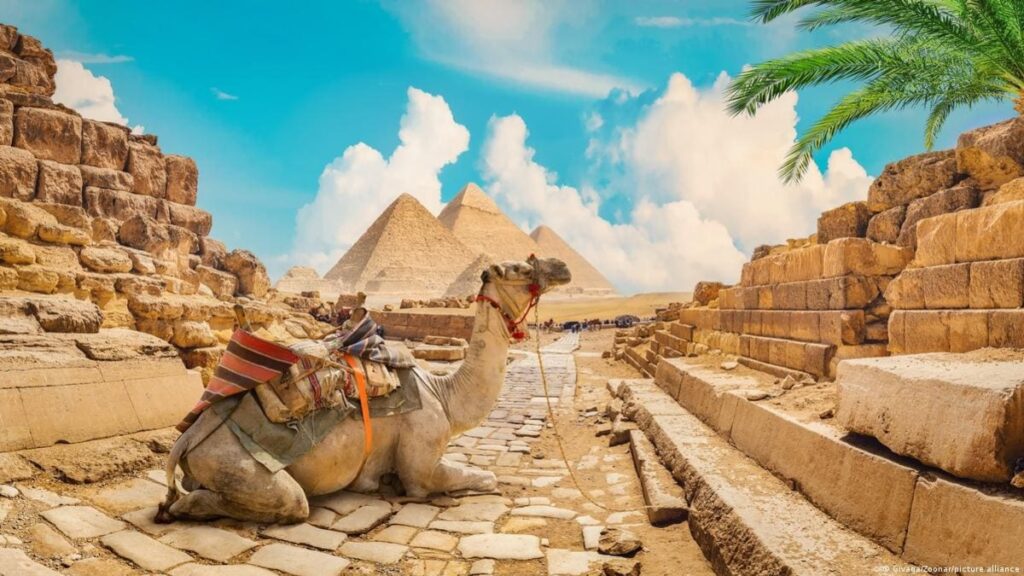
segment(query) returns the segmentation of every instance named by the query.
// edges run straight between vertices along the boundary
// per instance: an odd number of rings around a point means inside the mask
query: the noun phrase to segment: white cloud
[[[723,73],[709,90],[697,90],[684,75],[672,75],[663,95],[648,108],[636,124],[623,131],[607,146],[626,167],[634,184],[660,202],[683,200],[690,202],[704,215],[726,225],[741,247],[749,251],[759,244],[774,243],[813,232],[817,216],[824,210],[863,197],[871,179],[846,148],[833,151],[829,159],[825,177],[813,163],[801,183],[786,186],[777,178],[777,171],[796,136],[796,93],[790,93],[763,107],[756,116],[730,116],[725,110],[724,89],[730,79]]]
[[[110,55],[103,53],[87,53],[72,51],[65,51],[58,54],[61,59],[77,61],[83,64],[116,64],[134,61],[133,57],[126,55]]]
[[[511,2],[503,0],[433,0],[426,3],[394,2],[390,5],[410,30],[421,52],[427,57],[448,66],[500,79],[531,88],[601,98],[617,87],[636,93],[645,88],[640,82],[613,74],[571,66],[559,61],[558,50],[566,40],[565,28],[582,29],[589,12],[589,4],[561,0],[526,0]]]
[[[55,79],[56,89],[53,100],[74,109],[85,117],[96,120],[112,122],[127,125],[128,119],[121,115],[115,104],[115,97],[113,88],[108,78],[95,75],[78,61],[63,59],[58,59]]]
[[[454,162],[469,146],[469,131],[456,122],[448,105],[444,99],[411,87],[408,91],[408,105],[400,123],[399,144],[389,157],[362,142],[349,146],[342,155],[326,166],[319,179],[319,187],[315,200],[299,209],[296,219],[296,233],[291,254],[281,259],[292,265],[299,264],[314,266],[323,274],[348,249],[390,203],[402,193],[408,193],[417,198],[427,209],[436,214],[441,209],[441,186],[438,176],[441,169]]]
[[[736,26],[750,26],[751,22],[725,17],[699,18],[691,18],[672,16],[639,16],[634,19],[634,24],[641,27],[669,28],[690,27]]]
[[[600,200],[595,191],[557,184],[555,175],[533,160],[534,150],[526,145],[527,129],[522,117],[513,115],[492,119],[483,153],[483,174],[489,191],[509,213],[512,218],[529,227],[543,223],[552,227],[599,269],[622,291],[687,290],[699,279],[717,278],[734,281],[745,258],[733,244],[728,231],[722,224],[704,218],[690,201],[677,200],[658,204],[644,197],[637,198],[627,223],[613,225],[598,214]]]
[[[228,93],[216,87],[212,87],[211,91],[217,100],[228,101],[233,101],[238,100],[238,96]]]

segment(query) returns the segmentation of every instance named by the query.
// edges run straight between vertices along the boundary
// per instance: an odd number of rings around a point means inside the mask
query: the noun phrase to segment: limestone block
[[[988,346],[1000,348],[1024,348],[1024,310],[995,310],[988,314]]]
[[[868,306],[880,293],[878,284],[875,280],[859,276],[841,276],[820,281],[808,283],[807,294],[808,309],[815,310],[829,310],[862,309]]]
[[[17,288],[18,282],[18,274],[16,270],[12,268],[4,266],[0,266],[0,290],[13,290]]]
[[[701,281],[696,284],[693,293],[693,300],[701,305],[707,305],[709,302],[718,298],[721,290],[725,285],[720,282]]]
[[[896,453],[911,457],[960,477],[993,482],[1009,481],[1016,458],[1024,457],[1024,373],[1020,369],[1024,354],[1018,351],[984,351],[967,354],[930,354],[847,361],[839,365],[837,421],[849,430],[874,437]]]
[[[7,82],[25,92],[47,98],[45,103],[49,103],[48,97],[53,95],[55,88],[55,84],[53,76],[47,72],[46,68],[36,63],[21,59],[13,58],[14,72]]]
[[[35,196],[35,192],[38,169],[38,163],[31,153],[21,149],[8,146],[0,146],[0,197],[13,198],[18,200],[29,201]]]
[[[83,183],[82,175],[77,166],[68,165],[46,160],[40,160],[39,165],[37,189],[35,198],[43,202],[67,204],[80,206],[82,203]]]
[[[50,297],[48,298],[33,298],[28,301],[29,308],[42,328],[48,332],[71,333],[98,333],[102,320],[102,315],[98,307],[93,303],[76,300],[71,298]]]
[[[0,52],[0,82],[9,83],[14,78],[17,73],[18,63],[19,62],[17,58],[11,54]]]
[[[86,246],[92,243],[91,235],[87,232],[81,229],[60,224],[41,224],[36,232],[39,239],[45,242],[57,244],[64,244],[80,246]]]
[[[783,263],[781,276],[770,280],[778,283],[816,280],[823,277],[824,261],[827,246],[820,244],[816,244],[764,259],[768,261],[777,258],[781,259]]]
[[[217,343],[216,337],[208,324],[204,322],[190,321],[175,321],[173,329],[173,335],[170,342],[180,348],[200,348],[212,346]]]
[[[112,190],[117,190],[130,192],[134,184],[134,179],[130,173],[118,170],[94,167],[83,164],[79,166],[84,186],[88,186]]]
[[[817,222],[818,243],[825,244],[837,238],[856,237],[865,237],[871,215],[866,202],[851,202],[833,209],[823,212]]]
[[[220,271],[205,265],[201,265],[195,270],[199,275],[199,281],[210,289],[217,298],[224,300],[230,299],[234,295],[237,290],[238,279],[232,274]]]
[[[55,217],[58,223],[85,231],[90,233],[92,225],[91,219],[81,206],[74,206],[67,204],[39,202],[35,201],[32,205],[49,213]]]
[[[932,309],[951,309],[968,308],[969,302],[970,264],[955,264],[954,265],[938,266],[924,269],[917,271],[921,276],[921,285],[925,308]]]
[[[31,244],[21,239],[0,236],[0,263],[11,265],[26,265],[35,263],[35,252]]]
[[[270,287],[270,281],[266,269],[256,256],[249,251],[236,249],[224,257],[223,264],[225,270],[237,276],[239,281],[238,292],[244,295],[249,295],[259,298],[264,296]]]
[[[925,267],[952,264],[956,262],[956,252],[957,214],[946,214],[921,220],[917,225],[916,231],[917,247],[911,267]]]
[[[118,231],[118,241],[127,246],[148,252],[161,258],[174,248],[168,226],[146,216],[136,215],[123,222]]]
[[[940,151],[913,156],[887,165],[880,176],[872,183],[868,193],[868,206],[874,214],[898,206],[908,204],[915,199],[927,196],[941,189],[951,187],[958,179],[956,160],[953,151]]]
[[[910,253],[900,247],[875,243],[863,238],[843,238],[833,241],[825,246],[823,269],[823,277],[833,277],[851,275],[873,276],[894,275],[903,270],[910,258]]]
[[[215,239],[204,236],[200,238],[200,250],[199,254],[203,265],[220,270],[223,270],[223,260],[227,254],[226,246],[221,242]]]
[[[170,221],[173,224],[187,229],[200,236],[204,236],[208,235],[212,227],[212,214],[193,206],[168,202],[167,205],[169,211]]]
[[[3,225],[3,231],[12,236],[29,239],[33,238],[36,234],[40,225],[47,224],[53,225],[58,224],[57,220],[49,213],[29,203],[0,199],[0,206],[6,214],[6,219]]]
[[[51,294],[56,292],[60,280],[60,276],[56,271],[37,265],[34,265],[17,268],[18,282],[17,289],[29,292]]]
[[[969,303],[971,308],[985,309],[996,308],[1019,308],[1024,306],[1024,258],[970,263]]]
[[[980,195],[974,184],[962,183],[955,187],[940,191],[930,196],[913,201],[907,208],[906,216],[897,241],[900,246],[916,248],[917,239],[916,230],[917,223],[926,218],[939,215],[977,207],[980,201]]]
[[[87,186],[84,192],[84,206],[89,215],[96,217],[110,218],[119,222],[123,222],[137,215],[145,216],[161,222],[168,222],[169,220],[166,204],[157,199],[128,192]]]
[[[81,164],[88,165],[95,168],[121,171],[125,170],[128,156],[128,131],[125,127],[104,122],[85,119],[82,125],[82,155]]]
[[[956,242],[955,257],[957,262],[969,262],[1024,257],[1024,236],[1021,232],[1024,228],[1024,201],[1016,201],[956,213]]]
[[[11,146],[13,142],[14,125],[13,121],[14,115],[14,106],[11,101],[4,99],[0,99],[0,146]]]
[[[198,170],[193,158],[175,155],[168,155],[164,159],[167,181],[167,193],[166,198],[171,202],[192,206],[196,203],[198,183]]]
[[[986,195],[982,203],[983,207],[1001,203],[1024,200],[1024,176],[1010,181],[1000,186],[997,191]]]
[[[52,52],[43,45],[40,40],[34,37],[26,35],[19,35],[14,46],[14,53],[18,55],[21,59],[36,65],[51,79],[56,74],[57,68]],[[52,96],[53,92],[52,89],[45,95]]]
[[[906,216],[906,206],[900,205],[886,210],[873,216],[869,222],[866,233],[866,237],[871,240],[878,242],[884,242],[892,244],[896,243],[898,238]]]
[[[1021,310],[991,311],[981,310],[895,310],[890,318],[889,329],[890,341],[894,352],[909,354],[932,352],[966,352],[988,346],[1001,347],[1021,346],[1020,342],[1024,342],[1024,336],[1018,339],[1017,335],[1024,331],[1019,323],[1024,320]],[[991,319],[996,312],[1008,314],[999,318],[999,337],[990,327]]]
[[[925,309],[924,288],[924,274],[930,268],[918,269],[911,269],[907,268],[893,280],[889,283],[885,291],[885,298],[892,307],[898,309]]]
[[[956,149],[956,158],[958,171],[967,174],[976,181],[982,189],[995,189],[1007,182],[1024,175],[1024,122],[1017,118],[963,133],[959,137]]]
[[[131,141],[129,145],[129,151],[127,165],[127,171],[133,176],[133,193],[162,199],[166,197],[166,173],[162,156],[159,148],[139,141]]]
[[[39,159],[51,160],[65,164],[79,164],[81,159],[82,143],[82,120],[79,116],[55,110],[37,108],[21,107],[16,112],[14,145],[30,152]]]
[[[81,250],[79,254],[80,260],[85,267],[93,271],[103,273],[109,273],[128,272],[132,270],[133,266],[132,261],[126,253],[118,248],[110,247],[86,247]]]

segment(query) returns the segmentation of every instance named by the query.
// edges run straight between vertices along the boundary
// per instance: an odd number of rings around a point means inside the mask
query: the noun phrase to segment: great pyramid
[[[349,289],[381,294],[412,295],[423,297],[441,296],[457,277],[476,259],[478,254],[462,243],[411,195],[402,194],[386,209],[323,278],[339,280]]]
[[[496,263],[508,260],[521,261],[539,250],[536,243],[497,207],[494,201],[475,184],[471,183],[466,185],[454,199],[447,204],[438,217],[441,223],[451,231],[465,245],[488,256]]]
[[[559,258],[567,264],[572,273],[573,279],[566,289],[570,291],[574,289],[590,294],[597,294],[601,293],[614,294],[616,289],[602,274],[553,230],[545,225],[539,225],[530,235],[538,247],[538,256]]]

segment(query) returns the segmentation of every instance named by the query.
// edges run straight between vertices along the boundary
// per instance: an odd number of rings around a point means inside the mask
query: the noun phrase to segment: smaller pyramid
[[[383,212],[323,278],[341,281],[349,290],[400,295],[441,296],[451,284],[476,258],[477,254],[465,246],[418,201],[409,194],[402,194]]]
[[[438,217],[439,221],[446,227],[464,244],[488,256],[495,262],[511,261],[522,261],[539,250],[536,243],[510,219],[506,216],[489,196],[475,184],[471,183],[466,185],[454,199],[447,204]]]
[[[590,294],[612,294],[616,292],[614,287],[601,272],[592,265],[553,230],[545,225],[540,225],[529,235],[538,245],[538,256],[557,258],[565,262],[572,273],[572,281],[566,288],[570,291],[580,291]]]
[[[446,297],[456,297],[461,298],[467,296],[475,295],[480,289],[481,285],[481,275],[483,271],[495,263],[488,255],[480,254],[472,263],[463,270],[447,289],[444,295]]]

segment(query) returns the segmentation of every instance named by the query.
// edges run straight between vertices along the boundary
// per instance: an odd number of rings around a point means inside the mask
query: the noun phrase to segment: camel
[[[496,490],[497,482],[493,472],[449,461],[443,455],[450,439],[481,424],[493,408],[503,384],[511,332],[517,329],[516,320],[524,320],[530,305],[544,292],[572,280],[567,266],[561,260],[531,258],[526,262],[509,262],[492,266],[483,272],[473,331],[465,360],[456,372],[441,377],[423,373],[420,410],[373,420],[373,449],[363,463],[364,433],[361,420],[346,418],[309,451],[286,468],[274,474],[252,457],[214,411],[208,409],[176,442],[167,460],[168,494],[157,515],[157,522],[227,518],[263,523],[294,523],[304,521],[309,513],[308,498],[342,490],[366,493],[378,491],[382,474],[396,473],[407,495],[414,498],[466,490],[488,492]],[[185,492],[174,480],[179,462],[186,475],[181,484],[195,489]]]

